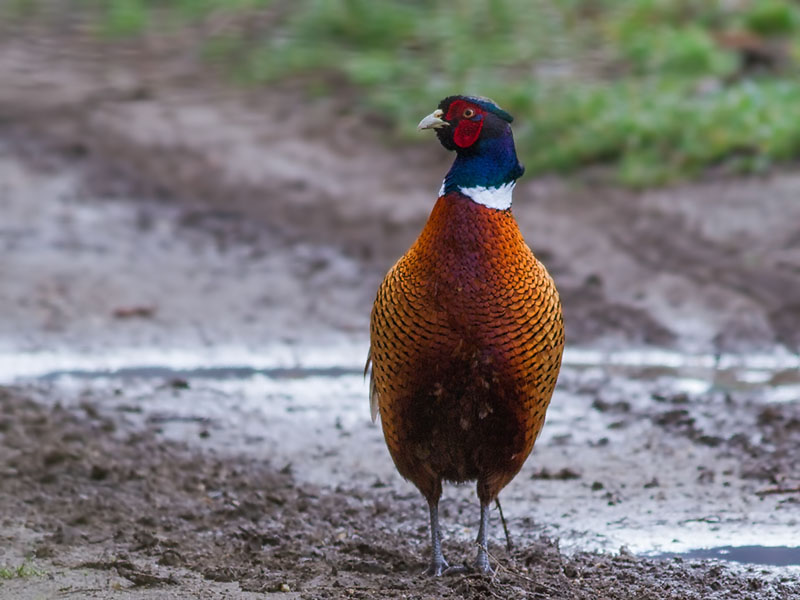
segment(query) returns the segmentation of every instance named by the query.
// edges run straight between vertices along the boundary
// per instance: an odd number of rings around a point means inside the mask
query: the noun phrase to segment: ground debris
[[[770,495],[781,494],[791,494],[800,493],[800,486],[795,487],[780,487],[766,488],[755,492],[756,496],[762,497]]]
[[[572,480],[581,478],[581,474],[576,470],[569,467],[564,467],[556,471],[550,471],[545,467],[538,470],[531,475],[531,479],[554,480]]]
[[[82,568],[102,570],[108,570],[115,569],[120,576],[134,584],[134,586],[141,587],[160,585],[176,585],[180,583],[173,574],[166,576],[160,576],[138,567],[136,567],[130,560],[121,560],[103,561],[86,561],[77,565],[76,568]]]
[[[156,308],[153,306],[130,306],[128,307],[121,307],[117,308],[112,311],[112,316],[117,319],[144,318],[152,318],[156,312]]]

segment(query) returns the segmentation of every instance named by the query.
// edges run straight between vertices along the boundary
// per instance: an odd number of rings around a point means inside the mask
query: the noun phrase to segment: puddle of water
[[[369,344],[365,340],[344,344],[311,346],[275,345],[257,349],[223,346],[199,349],[127,348],[109,350],[101,353],[51,352],[0,352],[0,382],[11,382],[15,380],[51,377],[63,374],[90,376],[97,374],[113,374],[117,376],[164,376],[169,370],[178,375],[195,373],[199,376],[230,376],[247,377],[256,373],[284,377],[288,371],[331,371],[331,375],[362,372]],[[701,393],[713,387],[736,389],[767,386],[800,390],[800,356],[783,352],[718,356],[707,354],[686,354],[664,350],[652,350],[608,352],[573,348],[565,351],[563,364],[568,367],[587,369],[602,368],[607,373],[648,380],[663,376],[677,380],[687,393]]]
[[[226,379],[247,379],[258,375],[275,380],[294,379],[301,379],[313,377],[335,378],[350,375],[364,375],[356,370],[339,367],[287,367],[259,368],[244,366],[225,366],[188,369],[178,369],[166,367],[150,366],[130,366],[110,371],[76,370],[53,371],[36,378],[43,381],[54,380],[64,377],[73,377],[79,379],[107,378],[111,376],[117,379],[153,379],[192,378],[221,380]]]
[[[718,558],[730,561],[779,566],[773,561],[778,555],[770,549],[785,549],[782,560],[788,560],[782,566],[796,565],[800,568],[800,548],[797,547],[796,521],[788,515],[777,515],[766,510],[760,511],[749,509],[739,514],[725,507],[714,507],[709,503],[702,508],[717,513],[712,516],[673,521],[668,517],[646,527],[632,527],[639,524],[635,518],[625,519],[617,525],[611,523],[607,524],[606,532],[616,539],[622,539],[629,550],[637,554],[653,558],[677,557],[690,558]],[[763,554],[758,555],[758,549],[766,549]]]
[[[653,556],[657,558],[665,558],[680,557],[686,559],[715,559],[740,563],[782,567],[795,566],[800,567],[800,547],[751,545],[747,546],[725,546],[695,549],[682,553],[666,553]]]
[[[279,345],[256,349],[226,346],[196,349],[133,348],[111,350],[101,353],[79,353],[67,351],[43,352],[0,352],[0,382],[10,382],[29,379],[50,378],[67,374],[83,375],[148,376],[162,377],[171,372],[176,375],[189,373],[220,372],[238,373],[244,377],[257,373],[279,372],[285,370],[339,370],[343,372],[363,372],[367,351],[367,343],[349,344],[349,345],[302,347]]]

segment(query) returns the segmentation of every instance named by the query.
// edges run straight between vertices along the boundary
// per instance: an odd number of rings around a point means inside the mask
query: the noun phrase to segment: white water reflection
[[[11,352],[0,353],[0,382],[8,383],[17,380],[38,378],[56,374],[81,373],[110,374],[127,370],[167,369],[175,371],[193,371],[203,369],[230,369],[247,368],[260,371],[282,368],[325,368],[338,367],[354,369],[359,365],[363,369],[367,348],[365,344],[299,347],[283,344],[256,349],[234,346],[217,346],[206,348],[150,348],[144,347],[113,349],[100,353],[78,353],[73,351]]]
[[[257,348],[234,346],[219,346],[200,348],[114,348],[101,352],[80,353],[69,350],[33,352],[0,351],[0,383],[61,373],[110,373],[134,369],[161,368],[182,371],[247,368],[257,371],[276,369],[315,369],[338,368],[355,371],[364,368],[368,345],[366,340],[342,344],[305,346],[278,344]],[[614,351],[568,348],[564,355],[564,365],[584,368],[661,369],[700,373],[707,376],[734,370],[739,381],[752,384],[768,382],[775,372],[800,370],[800,356],[779,349],[774,352],[730,355],[686,354],[669,350],[651,349]]]

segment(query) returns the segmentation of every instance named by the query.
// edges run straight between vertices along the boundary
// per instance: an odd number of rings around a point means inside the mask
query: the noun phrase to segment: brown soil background
[[[295,86],[250,93],[219,87],[192,62],[124,53],[99,61],[92,45],[54,46],[7,38],[0,48],[0,117],[3,205],[10,224],[2,230],[6,259],[0,263],[3,348],[15,350],[181,344],[215,346],[236,343],[318,344],[332,340],[363,340],[374,289],[388,266],[415,239],[450,158],[436,144],[394,147],[348,94],[309,102]],[[427,542],[425,509],[412,487],[393,480],[363,479],[333,486],[301,476],[314,462],[221,449],[202,440],[216,437],[213,418],[202,416],[189,442],[167,434],[170,429],[124,390],[67,393],[57,385],[34,380],[0,388],[0,565],[28,558],[44,575],[0,582],[1,598],[257,598],[265,594],[307,598],[788,598],[800,596],[800,582],[792,573],[699,560],[639,558],[628,553],[561,552],[557,540],[538,536],[535,523],[511,552],[493,543],[496,577],[421,578]],[[515,212],[528,241],[555,277],[564,302],[570,345],[606,349],[654,346],[697,352],[730,353],[800,346],[800,175],[785,172],[765,179],[720,180],[637,194],[599,185],[588,176],[572,181],[548,178],[525,182],[515,193]],[[675,460],[661,480],[685,478],[687,486],[708,490],[696,470],[736,463],[729,482],[737,491],[758,489],[797,479],[798,401],[764,407],[753,392],[692,397],[670,392],[631,410],[567,372],[562,389],[588,398],[587,413],[611,430],[646,426],[655,443],[631,437],[613,452],[634,456],[643,470],[661,448],[679,444],[697,454],[696,462]],[[81,229],[56,209],[63,180],[81,208],[111,210],[134,203],[136,217],[118,230],[96,230],[90,239],[65,235]],[[600,445],[567,464],[535,467],[578,472],[577,482],[554,480],[564,503],[593,486],[590,472],[611,460]],[[155,238],[167,249],[182,240],[202,258],[202,269],[191,252],[179,260],[142,243]],[[156,318],[120,319],[118,308],[156,305]],[[445,511],[445,519],[472,520],[467,494]],[[473,554],[471,543],[449,538],[445,551],[457,561]],[[200,394],[168,380],[152,397]],[[767,499],[777,510],[796,511],[796,496]],[[635,510],[637,496],[620,488],[616,493]],[[202,254],[212,245],[225,259]],[[619,473],[615,482],[632,481],[632,473]]]

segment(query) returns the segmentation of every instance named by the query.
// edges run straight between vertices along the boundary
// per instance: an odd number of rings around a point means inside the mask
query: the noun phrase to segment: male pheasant
[[[438,512],[443,480],[459,483],[476,480],[480,511],[476,569],[490,572],[487,550],[488,507],[524,464],[541,429],[558,376],[564,342],[561,303],[551,277],[526,245],[511,210],[512,189],[525,168],[517,160],[511,129],[512,117],[489,99],[470,96],[453,96],[443,99],[437,110],[420,121],[419,129],[434,129],[442,145],[457,156],[443,183],[439,197],[420,236],[403,257],[391,268],[378,290],[371,316],[370,357],[372,364],[370,399],[373,420],[380,414],[385,441],[399,473],[415,484],[429,503],[432,551],[428,575],[441,575],[449,566],[442,554]]]

